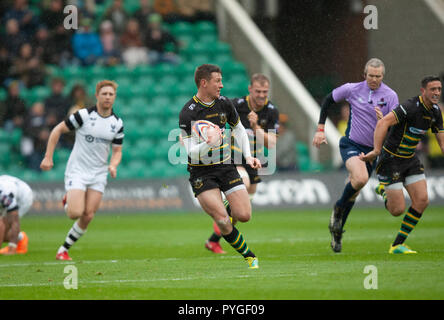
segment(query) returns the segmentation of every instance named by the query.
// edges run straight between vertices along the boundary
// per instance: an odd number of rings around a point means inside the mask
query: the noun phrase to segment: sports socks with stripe
[[[411,207],[410,207],[404,217],[399,231],[396,238],[393,243],[393,247],[394,246],[404,243],[410,233],[415,227],[419,221],[422,215],[423,214],[416,211],[416,210]]]
[[[233,226],[233,229],[231,233],[223,236],[226,241],[238,252],[245,258],[250,257],[255,257],[254,253],[250,250],[242,234]]]
[[[66,236],[64,244],[59,248],[58,253],[60,253],[64,251],[68,251],[73,244],[87,231],[82,229],[78,226],[77,220],[71,228]]]

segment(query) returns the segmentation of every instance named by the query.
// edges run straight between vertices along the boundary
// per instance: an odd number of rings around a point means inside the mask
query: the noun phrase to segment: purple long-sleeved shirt
[[[384,116],[396,107],[399,103],[397,93],[383,83],[378,89],[372,90],[367,86],[367,81],[357,83],[347,83],[333,90],[332,95],[335,102],[346,100],[350,105],[350,116],[346,133],[348,138],[356,143],[369,147],[373,147],[374,132],[377,121],[376,113],[374,107],[378,106],[381,110]]]

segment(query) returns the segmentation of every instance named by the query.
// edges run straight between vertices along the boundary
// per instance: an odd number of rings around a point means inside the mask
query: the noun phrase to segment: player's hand
[[[320,145],[324,143],[327,144],[328,144],[327,140],[323,131],[317,131],[314,136],[312,144],[317,148],[320,148]]]
[[[111,165],[108,166],[108,170],[110,174],[110,175],[112,178],[116,178],[117,174],[117,168],[115,166]]]
[[[251,128],[255,129],[257,125],[259,118],[256,112],[252,111],[247,115],[247,118],[250,123]]]
[[[250,157],[246,158],[246,163],[252,167],[254,169],[258,169],[262,167],[260,162],[259,159],[253,157]]]
[[[40,167],[43,171],[47,171],[52,169],[54,164],[52,158],[44,157],[40,165]]]
[[[221,144],[222,140],[222,133],[221,129],[217,126],[213,126],[215,127],[209,127],[207,130],[207,139],[206,143],[210,145],[211,146],[218,146]]]
[[[359,156],[359,159],[366,162],[373,162],[377,157],[377,156],[381,153],[374,150],[373,150],[366,154],[365,154],[361,152]]]
[[[376,113],[377,120],[381,120],[383,118],[383,114],[380,108],[376,106],[375,108],[374,106],[374,109]]]

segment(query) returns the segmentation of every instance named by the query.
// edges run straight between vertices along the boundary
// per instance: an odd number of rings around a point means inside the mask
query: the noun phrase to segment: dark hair
[[[441,81],[440,77],[436,76],[432,75],[434,76],[426,76],[426,77],[422,79],[421,84],[422,88],[426,89],[425,88],[427,87],[428,83],[435,81],[440,81],[441,83]]]
[[[210,64],[204,64],[198,67],[197,66],[194,76],[195,82],[198,89],[200,85],[200,82],[202,79],[209,80],[211,79],[211,74],[214,72],[223,74],[220,68],[220,67]]]

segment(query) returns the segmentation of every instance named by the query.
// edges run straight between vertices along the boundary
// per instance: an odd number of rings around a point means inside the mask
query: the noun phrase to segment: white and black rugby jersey
[[[124,135],[123,128],[123,121],[113,113],[107,117],[102,117],[97,111],[97,107],[81,109],[68,117],[64,122],[70,130],[76,130],[74,146],[69,158],[66,169],[66,173],[79,173],[83,175],[98,175],[107,173],[108,161],[111,145],[122,145]]]
[[[27,195],[22,194],[28,190],[26,183],[19,179],[15,177],[7,175],[0,175],[0,201],[3,203],[0,203],[0,217],[5,211],[8,212],[14,211],[19,209],[18,206],[18,199],[22,198]]]

